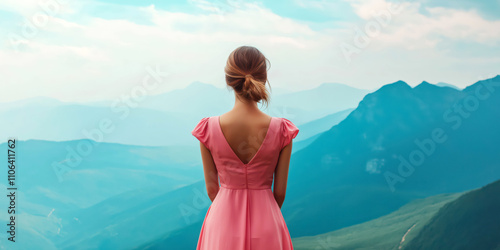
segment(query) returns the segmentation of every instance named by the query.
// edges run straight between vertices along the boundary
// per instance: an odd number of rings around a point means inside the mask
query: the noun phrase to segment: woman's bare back
[[[272,117],[262,112],[258,113],[250,113],[252,114],[230,111],[219,116],[219,124],[226,140],[239,159],[245,164],[251,161],[261,146],[267,134]]]

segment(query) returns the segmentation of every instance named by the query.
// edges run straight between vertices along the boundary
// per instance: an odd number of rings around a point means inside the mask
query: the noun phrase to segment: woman
[[[200,142],[201,152],[207,191],[212,203],[207,212],[199,237],[197,250],[264,250],[293,249],[289,232],[281,212],[281,208],[285,198],[289,164],[292,147],[292,140],[299,132],[298,128],[290,121],[284,118],[272,117],[259,110],[257,103],[262,101],[268,103],[269,96],[265,84],[267,80],[267,59],[257,48],[242,45],[230,54],[225,68],[226,82],[235,92],[235,104],[232,110],[219,116],[205,117],[197,124],[192,133]],[[274,187],[271,189],[274,175]]]

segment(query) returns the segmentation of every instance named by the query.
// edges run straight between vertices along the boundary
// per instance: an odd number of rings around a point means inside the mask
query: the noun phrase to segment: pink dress
[[[210,150],[218,172],[220,185],[218,194],[208,209],[200,233],[196,250],[285,250],[293,249],[291,238],[280,209],[275,199],[271,188],[273,181],[273,176],[279,157],[280,152],[299,132],[298,128],[290,121],[284,118],[272,117],[269,128],[261,145],[253,157],[247,164],[243,163],[232,149],[223,134],[219,120],[219,116],[203,117],[191,133]]]

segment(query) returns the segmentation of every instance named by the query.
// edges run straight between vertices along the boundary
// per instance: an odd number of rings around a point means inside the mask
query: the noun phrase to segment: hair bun
[[[225,69],[226,79],[226,83],[234,89],[237,94],[245,99],[255,101],[255,102],[264,101],[267,105],[269,97],[269,93],[266,87],[267,77],[267,58],[256,48],[249,46],[241,46],[233,51],[228,58]],[[246,72],[253,72],[250,74]]]
[[[253,84],[254,84],[252,80],[253,78],[254,77],[250,74],[248,74],[244,76],[243,89],[246,93],[247,91],[248,90],[250,85]]]
[[[250,75],[246,75],[243,83],[242,92],[242,96],[248,99],[256,101],[260,101],[263,97],[267,97],[268,95],[267,88],[266,90],[265,82],[257,80]]]

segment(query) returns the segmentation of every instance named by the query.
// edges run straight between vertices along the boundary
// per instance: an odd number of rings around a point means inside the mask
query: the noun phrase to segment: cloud
[[[370,0],[366,1],[352,0],[350,2],[358,16],[368,22],[378,22],[376,18],[381,13],[390,13],[390,17],[384,20],[389,20],[387,26],[382,26],[380,34],[372,39],[377,40],[377,49],[381,49],[389,47],[398,46],[411,50],[426,48],[434,48],[441,44],[450,41],[459,41],[472,42],[492,46],[498,46],[500,39],[500,32],[491,32],[494,30],[500,30],[500,21],[492,21],[484,19],[475,9],[466,10],[462,10],[439,7],[424,7],[421,3],[417,2],[410,3],[397,1],[393,2],[382,0]],[[426,14],[421,13],[422,7]],[[396,12],[390,11],[396,9]]]
[[[326,45],[326,41],[331,40],[328,36],[311,30],[308,26],[280,16],[273,13],[269,10],[256,5],[246,5],[245,9],[239,9],[224,14],[224,19],[213,13],[199,15],[161,10],[152,6],[136,8],[136,12],[150,17],[152,25],[138,24],[128,20],[107,19],[94,17],[79,18],[84,21],[73,21],[56,17],[34,38],[21,45],[22,50],[17,52],[8,44],[0,52],[1,57],[9,59],[0,63],[4,77],[16,81],[17,85],[9,85],[10,93],[0,97],[7,99],[37,95],[52,96],[65,101],[77,101],[107,99],[113,98],[129,91],[146,73],[143,69],[149,65],[159,65],[173,76],[151,95],[186,86],[193,81],[201,81],[224,86],[223,69],[228,54],[239,45],[255,45],[271,59],[274,74],[283,74],[283,79],[290,82],[296,79],[314,79],[313,82],[322,82],[321,75],[317,77],[284,74],[280,72],[294,72],[296,67],[306,65],[298,59],[323,61],[330,60],[325,56],[318,55],[318,51],[310,51],[314,48],[318,49]],[[315,64],[309,64],[301,74],[316,70]],[[16,92],[19,96],[11,95]]]
[[[0,99],[7,101],[36,96],[50,96],[65,101],[89,101],[116,98],[138,85],[147,73],[144,68],[158,66],[169,73],[169,79],[149,94],[156,94],[184,87],[195,81],[210,83],[221,87],[225,85],[223,70],[227,57],[232,50],[241,45],[251,45],[260,49],[271,61],[269,80],[273,86],[295,90],[312,88],[326,82],[341,82],[355,87],[372,89],[386,83],[401,79],[415,84],[424,80],[449,82],[459,86],[471,84],[477,75],[495,71],[495,60],[492,56],[491,48],[498,50],[499,33],[491,30],[500,30],[498,21],[485,20],[475,11],[437,7],[426,8],[427,14],[420,13],[423,4],[403,2],[400,14],[394,15],[391,21],[351,64],[347,64],[339,48],[340,43],[353,41],[353,23],[360,27],[373,20],[372,14],[387,9],[387,2],[382,0],[358,1],[348,0],[359,19],[355,20],[340,20],[330,27],[331,21],[325,23],[322,29],[311,29],[311,23],[279,15],[262,4],[237,1],[235,5],[224,5],[225,1],[191,0],[192,4],[203,12],[193,13],[169,10],[151,5],[145,7],[120,5],[89,1],[80,2],[76,1],[67,2],[32,38],[28,38],[19,43],[20,52],[16,52],[8,37],[13,34],[23,37],[23,23],[13,19],[7,26],[4,22],[0,24],[0,31],[7,36],[0,45],[0,72],[5,91],[0,92]],[[0,4],[0,10],[12,12],[27,19],[42,9],[34,2],[5,1]],[[316,1],[314,5],[324,13],[336,7],[323,1]],[[456,49],[452,46],[458,41],[473,43],[466,51]],[[474,59],[474,65],[459,64],[468,58]],[[127,15],[118,16],[111,14],[126,11]]]

